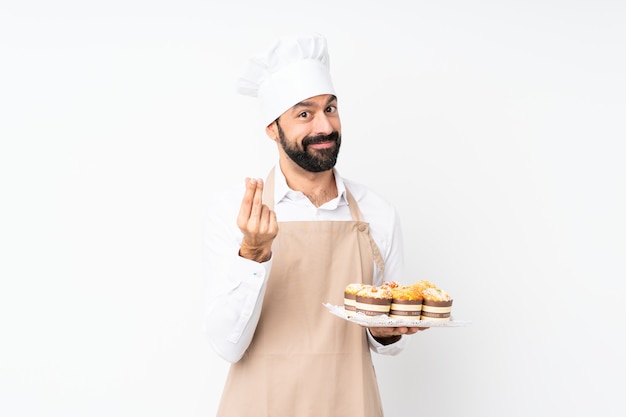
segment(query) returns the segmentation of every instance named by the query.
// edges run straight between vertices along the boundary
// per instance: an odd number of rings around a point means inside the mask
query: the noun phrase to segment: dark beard
[[[336,164],[341,142],[341,138],[338,132],[334,131],[328,135],[308,136],[303,139],[301,148],[296,144],[290,145],[287,140],[282,129],[276,120],[279,134],[280,144],[287,155],[299,166],[305,170],[311,172],[322,172],[333,168]],[[309,145],[324,142],[334,142],[334,146],[327,148],[308,151]]]

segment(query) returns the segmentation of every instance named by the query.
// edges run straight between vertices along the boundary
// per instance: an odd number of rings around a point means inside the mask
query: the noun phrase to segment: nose
[[[313,135],[327,135],[333,132],[335,129],[328,115],[324,112],[319,112],[314,119],[314,128]]]

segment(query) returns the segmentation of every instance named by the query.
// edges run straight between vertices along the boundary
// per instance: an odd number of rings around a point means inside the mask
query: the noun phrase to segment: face
[[[336,97],[329,95],[320,95],[300,102],[282,115],[275,123],[280,145],[289,158],[304,170],[311,172],[322,172],[333,168],[336,164],[341,142],[341,136],[340,132],[341,126],[337,108],[337,102]]]

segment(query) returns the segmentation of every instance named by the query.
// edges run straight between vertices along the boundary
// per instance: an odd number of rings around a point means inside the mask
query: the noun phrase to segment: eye
[[[324,110],[328,113],[333,113],[337,112],[337,106],[333,105],[330,105]]]
[[[306,118],[308,117],[310,113],[308,111],[304,111],[298,114],[299,119],[300,118]]]

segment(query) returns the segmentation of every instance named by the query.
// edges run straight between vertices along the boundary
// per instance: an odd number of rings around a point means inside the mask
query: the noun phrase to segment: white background
[[[625,416],[624,298],[626,271],[625,121],[626,109],[626,5],[619,1],[338,1],[68,1],[1,1],[0,12],[0,416],[125,416],[178,417],[213,416],[228,367],[209,347],[202,330],[201,232],[210,194],[223,185],[242,187],[245,176],[264,176],[276,157],[273,143],[265,137],[255,100],[235,94],[235,81],[247,58],[283,34],[314,29],[327,37],[344,130],[339,169],[343,176],[366,183],[395,204],[402,217],[407,249],[407,280],[430,279],[455,296],[455,317],[473,321],[469,327],[430,330],[412,337],[409,348],[398,357],[375,357],[386,416]]]

